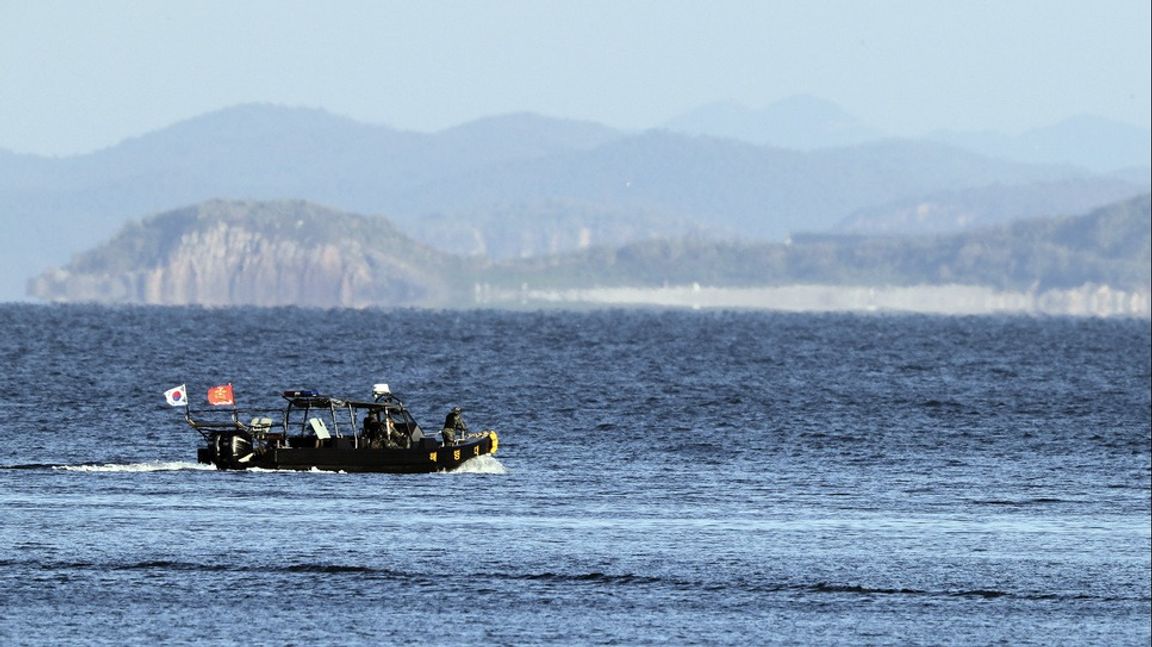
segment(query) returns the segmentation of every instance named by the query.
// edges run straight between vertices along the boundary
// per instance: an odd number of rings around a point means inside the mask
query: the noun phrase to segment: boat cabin
[[[277,437],[270,432],[270,425],[262,439],[272,442],[281,442],[290,447],[327,447],[345,449],[370,448],[395,448],[404,449],[422,445],[425,438],[423,431],[402,402],[390,393],[381,393],[372,401],[345,400],[321,394],[313,390],[288,390],[281,394],[287,402],[280,427],[284,432]],[[258,430],[255,419],[250,427],[256,434]]]

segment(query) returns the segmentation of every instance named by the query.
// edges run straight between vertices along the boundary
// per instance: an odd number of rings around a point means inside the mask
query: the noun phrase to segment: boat
[[[353,472],[422,473],[453,470],[472,458],[496,453],[499,443],[497,432],[490,429],[469,433],[464,427],[459,434],[445,433],[443,439],[426,435],[403,402],[384,384],[376,384],[370,401],[324,395],[315,390],[286,390],[281,394],[285,402],[279,414],[259,414],[243,420],[234,407],[226,419],[193,416],[184,395],[185,420],[203,436],[204,444],[197,451],[198,461],[225,470],[269,469],[274,470],[311,470]],[[226,403],[231,404],[231,384],[227,386]],[[209,403],[220,404],[214,399],[210,390]]]

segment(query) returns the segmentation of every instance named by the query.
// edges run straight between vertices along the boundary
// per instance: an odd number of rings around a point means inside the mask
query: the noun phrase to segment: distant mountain
[[[238,106],[191,119],[95,153],[39,165],[40,176],[26,174],[22,181],[0,180],[0,192],[38,190],[100,201],[114,199],[119,206],[111,218],[118,225],[125,213],[145,213],[180,204],[218,197],[265,199],[305,197],[362,211],[377,211],[388,206],[393,197],[414,191],[442,178],[465,174],[500,163],[593,147],[618,136],[606,127],[527,115],[481,121],[432,135],[399,131],[387,127],[364,124],[319,110],[258,104]]]
[[[64,264],[70,256],[97,241],[111,237],[128,218],[212,199],[265,200],[303,198],[363,213],[388,213],[403,196],[436,190],[439,178],[463,176],[504,162],[593,147],[618,135],[613,130],[593,124],[526,115],[485,120],[436,134],[411,133],[357,122],[319,110],[252,104],[213,112],[87,155],[58,159],[0,153],[0,215],[4,216],[9,249],[0,258],[0,301],[22,298],[24,280],[47,266]]]
[[[439,132],[435,137],[438,147],[444,156],[462,155],[474,165],[500,163],[515,160],[529,160],[573,151],[590,150],[623,137],[621,132],[592,122],[553,119],[530,113],[516,113],[480,119]]]
[[[448,298],[449,284],[445,267],[461,273],[467,265],[461,258],[447,265],[444,256],[403,236],[385,219],[342,213],[304,202],[211,202],[164,213],[128,225],[113,240],[76,256],[66,268],[49,270],[29,283],[29,294],[48,301],[91,301],[107,303],[346,307],[374,305],[434,305]]]
[[[998,185],[935,193],[866,208],[853,213],[832,229],[837,233],[871,235],[910,235],[952,233],[1004,224],[1018,220],[1040,217],[1083,213],[1096,207],[1133,197],[1147,189],[1119,179],[1097,178],[1072,178],[1060,180],[1008,186]]]
[[[715,286],[741,287],[807,284],[870,286],[906,286],[926,284],[958,284],[1027,291],[1081,287],[1085,284],[1105,285],[1142,294],[1145,311],[1152,288],[1152,196],[1144,195],[1081,215],[1035,219],[945,236],[900,237],[804,236],[791,243],[736,243],[695,238],[643,241],[616,248],[602,247],[556,257],[511,261],[491,267],[481,278],[497,290],[528,284],[537,289],[571,289],[595,286],[648,286],[699,284]]]
[[[700,237],[641,241],[620,247],[593,247],[580,252],[491,264],[442,254],[405,237],[387,219],[342,213],[304,202],[212,202],[160,214],[126,226],[114,240],[77,256],[67,267],[47,271],[29,283],[29,293],[44,300],[119,303],[342,307],[397,306],[469,307],[485,305],[484,294],[517,294],[525,287],[560,290],[610,286],[653,287],[670,284],[748,287],[790,285],[897,286],[954,284],[1031,292],[1095,285],[1136,294],[1146,313],[1152,285],[1152,198],[1146,195],[1080,216],[1021,221],[1004,226],[946,236],[916,237],[802,237],[792,244],[723,242]]]
[[[537,254],[539,249],[509,249],[503,254],[490,253],[499,240],[487,227],[488,213],[504,212],[526,221],[536,214],[551,213],[547,225],[569,231],[590,228],[592,243],[622,243],[636,238],[619,238],[591,226],[588,213],[618,212],[623,225],[658,236],[676,236],[690,229],[706,229],[721,237],[782,240],[795,231],[827,228],[861,208],[935,191],[1049,181],[1078,175],[1068,168],[1031,166],[989,159],[937,144],[894,140],[853,148],[803,152],[757,146],[711,137],[690,137],[665,131],[650,131],[616,140],[594,149],[528,161],[515,161],[467,175],[447,178],[399,203],[394,213],[438,213],[440,218],[420,221],[396,217],[416,238],[427,241],[443,239],[432,226],[470,227],[484,248],[450,249],[459,253],[487,252],[495,258]],[[628,213],[639,214],[644,220],[628,222]],[[563,204],[563,210],[541,206]]]
[[[798,95],[781,100],[761,109],[749,108],[732,103],[716,103],[703,106],[671,120],[664,125],[666,129],[687,134],[727,138],[756,144],[800,150],[852,146],[883,138],[883,134],[846,112],[833,102],[807,95]]]
[[[1095,178],[1073,168],[1004,162],[935,143],[891,140],[856,147],[799,151],[748,144],[732,140],[659,131],[629,134],[594,124],[523,114],[486,119],[428,135],[356,122],[318,110],[248,104],[207,114],[84,156],[54,159],[0,153],[0,215],[4,217],[6,253],[0,256],[0,300],[23,299],[25,280],[47,267],[66,265],[70,256],[112,237],[129,218],[211,200],[306,200],[350,212],[383,215],[415,239],[449,253],[507,259],[703,232],[734,239],[782,240],[794,231],[822,231],[861,210],[943,192],[1080,179],[1088,196],[1097,182],[1114,185],[1116,178]]]
[[[926,138],[993,157],[1031,163],[1051,164],[1060,163],[1080,166],[1099,173],[1107,173],[1133,167],[1142,169],[1143,184],[1151,183],[1152,151],[1152,131],[1138,127],[1095,116],[1083,115],[1065,120],[1051,126],[1027,131],[1017,136],[991,132],[966,132],[944,131],[929,134]]]
[[[1127,179],[1144,186],[1152,185],[1152,133],[1147,129],[1092,115],[1079,115],[1049,126],[1030,130],[1018,135],[989,131],[935,131],[921,138],[993,158],[1033,164],[1077,166],[1097,173],[1109,173],[1129,168]],[[787,98],[760,109],[749,108],[731,103],[716,103],[703,106],[666,122],[665,127],[675,132],[724,138],[750,143],[805,151],[867,144],[892,137],[849,113],[833,102],[812,96],[802,95]]]
[[[1148,167],[1125,167],[1108,173],[1107,177],[1119,180],[1137,186],[1145,187],[1147,189],[1152,190],[1152,170]]]

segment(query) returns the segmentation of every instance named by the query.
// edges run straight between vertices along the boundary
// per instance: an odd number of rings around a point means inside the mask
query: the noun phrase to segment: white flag
[[[188,406],[187,393],[185,385],[181,385],[165,391],[165,395],[167,402],[170,406]]]

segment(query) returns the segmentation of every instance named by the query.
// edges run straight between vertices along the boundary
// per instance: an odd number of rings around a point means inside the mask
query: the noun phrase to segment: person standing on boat
[[[467,433],[467,427],[462,418],[462,411],[460,407],[453,407],[453,409],[447,414],[442,432],[442,436],[445,444],[455,444],[457,439],[456,432]]]
[[[364,435],[368,441],[368,446],[372,448],[377,449],[382,446],[383,434],[383,429],[381,424],[375,411],[371,411],[367,416],[364,423]]]

